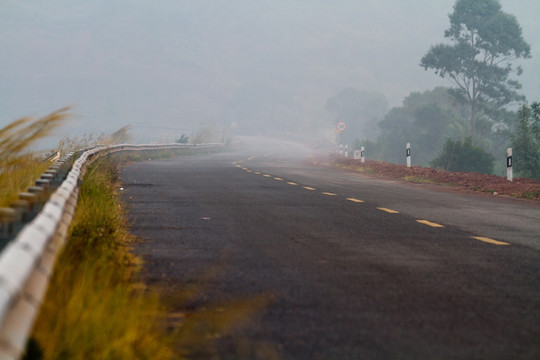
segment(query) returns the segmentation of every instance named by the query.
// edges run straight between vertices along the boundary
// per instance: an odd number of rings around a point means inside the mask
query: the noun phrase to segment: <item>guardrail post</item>
[[[507,148],[507,180],[511,182],[513,181],[512,158],[512,148]]]
[[[407,143],[406,146],[406,155],[407,167],[411,167],[411,147],[410,143]]]

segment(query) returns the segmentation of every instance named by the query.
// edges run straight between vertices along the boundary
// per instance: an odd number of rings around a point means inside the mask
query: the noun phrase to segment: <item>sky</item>
[[[191,135],[204,124],[231,129],[254,129],[254,124],[271,124],[266,127],[278,131],[308,133],[310,129],[331,123],[333,115],[325,111],[326,100],[348,87],[380,93],[387,97],[390,106],[399,106],[409,93],[451,84],[419,66],[420,60],[431,46],[444,40],[444,31],[449,25],[448,15],[452,12],[453,0],[255,0],[92,0],[0,0],[0,126],[26,115],[40,116],[69,105],[74,105],[73,118],[60,132],[76,135],[114,131],[126,125],[132,125],[136,142],[171,141],[183,134]],[[540,2],[536,0],[500,0],[503,11],[515,15],[532,50],[532,59],[520,61],[525,71],[519,79],[529,101],[540,101]]]

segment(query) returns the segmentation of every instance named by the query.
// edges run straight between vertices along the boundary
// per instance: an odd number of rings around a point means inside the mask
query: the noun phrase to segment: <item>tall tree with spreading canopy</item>
[[[517,58],[530,58],[530,47],[522,37],[522,30],[515,17],[502,11],[500,3],[496,0],[456,0],[453,13],[449,15],[450,27],[443,35],[450,40],[452,44],[439,44],[432,46],[425,56],[421,59],[421,65],[425,70],[433,69],[437,75],[450,80],[455,86],[452,90],[452,94],[456,100],[466,106],[469,112],[471,139],[475,138],[476,123],[479,116],[485,115],[491,119],[496,119],[500,110],[512,102],[525,99],[517,92],[521,87],[520,83],[510,77],[514,73],[521,75],[522,69],[518,66],[515,70],[511,63]]]

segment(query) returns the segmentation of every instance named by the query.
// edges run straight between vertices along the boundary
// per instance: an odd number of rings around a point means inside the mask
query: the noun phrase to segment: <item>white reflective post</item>
[[[363,146],[362,145],[360,155],[361,163],[364,163],[365,161],[365,147]]]
[[[507,148],[507,180],[512,182],[513,180],[512,161],[512,148]]]
[[[411,147],[410,143],[407,143],[406,146],[406,153],[407,167],[411,167]]]

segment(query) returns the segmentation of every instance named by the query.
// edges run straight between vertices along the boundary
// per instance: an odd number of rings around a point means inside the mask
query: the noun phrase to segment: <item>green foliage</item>
[[[364,141],[356,143],[357,147],[364,145],[369,158],[395,163],[405,163],[405,143],[410,142],[413,148],[412,155],[413,164],[428,165],[433,156],[443,147],[445,139],[450,138],[462,137],[466,135],[465,122],[459,111],[459,106],[455,106],[453,101],[446,88],[438,87],[433,90],[420,93],[414,92],[404,99],[402,107],[393,108],[378,124],[381,130],[376,142],[368,144]]]
[[[532,103],[532,106],[523,105],[518,112],[517,118],[516,131],[511,135],[513,154],[513,163],[517,175],[523,177],[540,179],[540,103]]]
[[[421,60],[421,66],[425,69],[433,69],[437,75],[450,80],[455,86],[451,93],[457,101],[467,106],[470,123],[470,135],[474,140],[476,131],[477,119],[483,115],[492,120],[498,120],[502,108],[513,101],[524,99],[517,92],[522,86],[517,82],[509,77],[514,72],[512,61],[518,58],[530,58],[530,46],[523,40],[522,31],[515,17],[505,13],[501,10],[501,6],[497,0],[457,0],[454,6],[454,12],[449,15],[450,21],[450,28],[444,32],[446,36],[453,44],[439,44],[432,46],[428,52]],[[519,67],[514,71],[518,75],[522,74]]]
[[[189,137],[184,134],[182,134],[181,137],[176,139],[175,141],[176,143],[187,144],[189,141]]]
[[[471,137],[467,137],[462,143],[459,139],[455,141],[448,139],[440,155],[431,162],[432,166],[450,171],[477,172],[490,174],[493,172],[494,164],[494,157],[489,153],[485,151],[481,148],[473,145]]]

